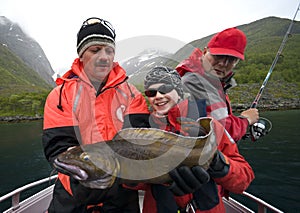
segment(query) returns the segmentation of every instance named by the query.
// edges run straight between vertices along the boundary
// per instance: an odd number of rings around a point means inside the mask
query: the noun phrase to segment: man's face
[[[104,45],[93,45],[86,49],[86,51],[85,51],[80,59],[83,63],[84,71],[91,82],[100,82],[106,81],[108,75],[112,69],[113,67],[113,62],[115,54],[114,48]]]
[[[239,59],[235,57],[227,55],[212,55],[209,51],[208,49],[205,49],[203,53],[202,63],[205,71],[221,79],[225,78],[229,74],[239,61]]]

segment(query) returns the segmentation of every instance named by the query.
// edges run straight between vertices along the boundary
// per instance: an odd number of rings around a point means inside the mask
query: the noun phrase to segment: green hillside
[[[241,61],[235,69],[236,73],[235,78],[240,83],[248,83],[261,82],[265,77],[274,59],[286,33],[291,22],[291,20],[274,17],[268,17],[245,25],[237,26],[247,35],[247,45],[245,53],[245,61]],[[282,54],[282,56],[276,64],[272,78],[274,80],[282,80],[288,82],[300,83],[300,77],[300,22],[294,22],[291,33],[288,39]],[[186,58],[195,47],[202,49],[206,46],[208,42],[213,35],[211,35],[204,38],[193,41],[178,51],[175,55],[180,61],[184,58]],[[171,65],[176,66],[176,63]]]
[[[247,37],[248,42],[245,54],[245,61],[241,61],[235,69],[235,76],[238,86],[230,90],[230,95],[233,105],[243,104],[248,106],[252,102],[268,72],[291,22],[291,20],[274,17],[269,17],[247,24],[237,27],[244,31]],[[21,60],[13,54],[4,45],[0,45],[0,116],[29,115],[42,115],[43,108],[46,97],[51,88],[35,71],[31,69]],[[300,22],[294,22],[292,30],[282,54],[275,67],[260,101],[259,107],[265,105],[267,109],[269,105],[276,106],[293,104],[299,107],[300,85]],[[213,35],[208,36],[191,42],[180,49],[172,56],[156,58],[154,64],[159,65],[163,64],[174,68],[180,61],[188,57],[192,50],[196,47],[203,49]],[[142,81],[144,75],[138,75],[130,78],[131,81],[140,82],[135,85],[143,91]],[[148,70],[148,66],[144,66],[144,71]],[[153,66],[152,60],[147,63]]]
[[[241,104],[250,105],[254,99],[268,72],[277,53],[290,24],[292,20],[273,17],[268,17],[245,25],[238,26],[238,28],[245,32],[248,42],[245,53],[245,61],[240,61],[235,70],[235,76],[238,86],[229,91],[233,104]],[[259,107],[263,105],[277,105],[290,105],[292,102],[299,107],[300,85],[300,22],[295,21],[293,25],[292,29],[285,46],[268,82],[267,86],[260,101],[261,105]],[[193,41],[182,48],[175,54],[175,58],[180,61],[188,56],[195,47],[202,49],[206,46],[208,42],[213,35],[211,35],[201,39]],[[170,61],[169,63],[173,68],[177,65],[176,61]]]
[[[246,58],[244,62],[240,63],[236,69],[237,70],[236,79],[241,83],[249,83],[260,82],[266,75],[274,59],[286,33],[291,21],[286,19],[282,19],[271,17],[245,25],[239,27],[246,33],[248,39],[248,43],[246,51]],[[282,55],[279,59],[272,73],[272,80],[276,81],[278,80],[293,83],[300,83],[300,77],[300,22],[294,22],[290,35],[282,52]]]
[[[1,45],[0,48],[0,91],[0,116],[25,115],[34,115],[42,113],[45,97],[50,92],[51,86],[44,81],[35,71],[31,69],[21,60],[12,53],[6,47]]]

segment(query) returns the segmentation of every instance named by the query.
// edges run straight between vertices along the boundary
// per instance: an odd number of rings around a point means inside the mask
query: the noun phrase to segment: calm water
[[[299,121],[300,117],[300,110],[292,110],[294,111],[265,112],[260,115],[272,121],[273,128],[268,135],[255,142],[241,141],[239,145],[240,151],[248,161],[254,170],[256,178],[251,184],[247,191],[263,199],[283,211],[288,212],[300,212],[300,143],[300,125]]]
[[[261,116],[265,117],[272,121],[273,125],[272,131],[265,137],[255,142],[249,140],[239,142],[240,151],[250,163],[255,172],[256,178],[252,183],[247,191],[265,200],[281,210],[285,212],[300,212],[300,150],[299,140],[300,136],[299,120],[300,116],[300,110],[294,110],[290,111],[277,111],[261,113]],[[41,140],[42,124],[41,120],[32,122],[7,124],[0,124],[0,132],[1,138],[0,147],[0,178],[1,182],[0,187],[0,196],[1,196],[25,184],[32,182],[50,175],[51,169],[45,159],[43,154]],[[8,202],[0,203],[0,213],[4,209],[8,207]],[[239,196],[232,196],[243,202],[245,201]],[[252,207],[253,203],[247,203]]]

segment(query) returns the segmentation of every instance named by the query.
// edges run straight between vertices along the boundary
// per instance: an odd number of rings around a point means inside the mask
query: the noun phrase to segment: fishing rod
[[[279,58],[282,54],[281,54],[284,47],[286,43],[289,36],[291,36],[291,34],[290,32],[292,28],[292,26],[294,22],[298,12],[300,8],[300,2],[295,13],[295,14],[284,37],[280,47],[267,74],[267,75],[264,80],[262,86],[261,86],[259,91],[256,96],[251,106],[251,108],[256,108],[259,100],[262,94],[269,79],[277,62]]]
[[[300,1],[296,11],[296,12],[290,24],[281,44],[275,58],[274,59],[270,68],[255,98],[251,105],[251,108],[256,108],[259,100],[263,92],[270,77],[277,62],[279,58],[282,54],[283,49],[288,39],[291,35],[291,30],[296,17],[298,12],[300,8]],[[251,136],[251,140],[254,141],[258,140],[261,137],[267,134],[271,131],[272,127],[272,123],[268,119],[261,117],[260,118],[257,123],[254,124],[250,126],[250,133],[248,133],[242,138],[247,138]],[[267,123],[269,127],[267,130],[266,127]]]

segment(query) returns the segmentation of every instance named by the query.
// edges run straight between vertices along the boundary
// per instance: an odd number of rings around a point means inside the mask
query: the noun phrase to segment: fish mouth
[[[88,179],[88,175],[86,171],[83,170],[77,166],[64,163],[60,162],[57,158],[56,160],[55,158],[53,166],[57,169],[57,171],[70,176],[74,177],[76,180],[85,181]]]

